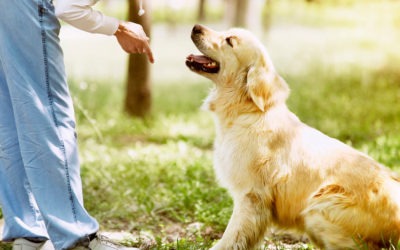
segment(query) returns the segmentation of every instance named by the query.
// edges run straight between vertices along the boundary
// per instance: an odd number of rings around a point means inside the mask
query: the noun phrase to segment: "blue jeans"
[[[5,221],[3,240],[8,241],[18,238],[34,238],[51,239],[56,249],[67,249],[77,243],[86,239],[98,230],[98,223],[84,208],[83,201],[73,107],[67,84],[62,53],[58,36],[60,25],[54,14],[54,7],[51,0],[0,0],[0,203]]]

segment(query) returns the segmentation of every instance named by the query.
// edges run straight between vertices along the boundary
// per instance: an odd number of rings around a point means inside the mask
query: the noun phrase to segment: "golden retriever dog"
[[[304,124],[288,108],[285,103],[290,91],[286,83],[277,73],[263,45],[248,31],[241,29],[232,29],[225,32],[218,32],[200,25],[195,25],[191,34],[192,41],[203,55],[189,55],[186,60],[186,64],[192,71],[208,78],[214,82],[215,86],[205,101],[204,106],[215,114],[216,132],[214,155],[214,167],[218,178],[222,185],[228,189],[234,201],[233,213],[221,240],[212,248],[213,250],[240,249],[254,249],[261,243],[267,230],[272,227],[279,227],[304,232],[315,246],[324,249],[379,249],[385,247],[396,248],[400,234],[400,178],[396,174],[359,151]]]

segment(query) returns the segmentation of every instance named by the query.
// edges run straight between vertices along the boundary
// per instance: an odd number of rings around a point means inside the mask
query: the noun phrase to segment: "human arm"
[[[57,0],[56,5],[56,13],[57,17],[75,27],[88,32],[109,35],[115,35],[122,49],[129,53],[145,53],[148,57],[150,62],[154,63],[154,61],[151,49],[149,45],[149,39],[143,30],[142,26],[131,22],[123,22],[115,18],[107,16],[100,12],[93,9],[92,6],[96,4],[98,0]]]
[[[154,64],[154,60],[153,56],[152,51],[149,45],[149,39],[145,33],[141,25],[131,22],[120,22],[117,30],[114,35],[115,35],[120,45],[126,52],[131,53],[137,53],[141,54],[142,53],[146,54],[150,62]]]

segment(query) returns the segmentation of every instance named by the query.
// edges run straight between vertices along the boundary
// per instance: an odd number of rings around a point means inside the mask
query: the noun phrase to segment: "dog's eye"
[[[225,39],[228,45],[232,47],[233,49],[234,45],[234,41],[235,37],[234,36],[230,36],[226,38]]]

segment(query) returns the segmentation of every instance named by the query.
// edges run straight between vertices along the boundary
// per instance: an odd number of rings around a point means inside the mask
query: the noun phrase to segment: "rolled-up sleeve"
[[[57,0],[55,5],[55,9],[57,17],[62,20],[70,24],[75,27],[88,32],[94,33],[98,33],[108,35],[112,35],[118,30],[119,20],[115,18],[107,16],[100,12],[93,9],[92,6],[96,4],[98,0]]]

